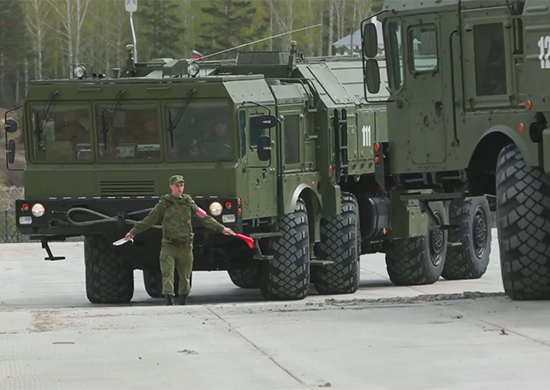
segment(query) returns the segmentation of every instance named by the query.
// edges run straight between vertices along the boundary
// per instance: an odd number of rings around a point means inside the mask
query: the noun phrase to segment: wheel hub
[[[487,217],[485,212],[482,207],[478,207],[474,215],[473,224],[473,238],[474,250],[477,257],[480,258],[482,257],[486,249],[488,237],[488,226]]]
[[[441,263],[443,255],[445,236],[444,230],[433,230],[428,235],[430,241],[429,245],[430,253],[430,257],[433,264],[437,266]],[[441,224],[441,222],[438,215],[438,223]]]

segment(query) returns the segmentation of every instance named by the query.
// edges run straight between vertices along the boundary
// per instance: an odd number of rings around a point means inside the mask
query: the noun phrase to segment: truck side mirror
[[[368,58],[374,58],[378,53],[378,40],[376,26],[372,23],[368,23],[364,25],[362,33],[363,36],[362,47],[364,55]]]
[[[12,119],[7,119],[5,122],[4,127],[6,132],[11,133],[12,133],[16,132],[18,128],[18,124],[16,120]]]
[[[271,128],[276,127],[278,123],[278,120],[275,116],[271,115],[258,115],[260,116],[256,116],[250,117],[250,126],[251,128],[262,129],[267,129]]]
[[[260,161],[267,161],[271,159],[271,141],[269,137],[265,135],[261,135],[258,139],[257,144],[257,151],[258,157]]]
[[[365,73],[368,91],[373,94],[377,94],[380,90],[380,86],[381,82],[380,77],[380,71],[378,61],[374,59],[369,59],[366,63]]]
[[[7,155],[9,165],[14,164],[15,160],[16,144],[14,140],[13,139],[8,142]]]

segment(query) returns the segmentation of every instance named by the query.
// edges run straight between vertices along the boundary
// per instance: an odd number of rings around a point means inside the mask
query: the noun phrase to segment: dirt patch
[[[375,304],[379,303],[384,304],[390,303],[391,304],[412,304],[422,302],[435,302],[444,301],[463,300],[492,297],[505,297],[505,293],[492,293],[475,291],[473,292],[467,292],[452,294],[428,294],[411,297],[397,297],[374,299],[358,299],[346,300],[326,299],[325,304],[333,306],[358,306],[368,304]]]
[[[37,311],[31,311],[32,318],[32,322],[29,331],[33,333],[49,332],[61,328],[66,328],[70,326],[70,325],[61,315],[60,311],[46,310],[41,310]]]

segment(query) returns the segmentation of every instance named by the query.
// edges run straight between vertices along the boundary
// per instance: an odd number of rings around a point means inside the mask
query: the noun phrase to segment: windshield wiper
[[[36,132],[38,150],[41,150],[41,139],[45,123],[49,118],[54,106],[54,100],[60,92],[57,91],[50,92],[48,104],[42,112],[43,120],[38,125],[39,119],[38,114],[36,114],[35,119],[35,134]]]
[[[107,110],[110,115],[108,123],[106,120],[104,111],[102,114],[102,128],[101,132],[103,136],[104,146],[104,150],[107,150],[107,134],[112,126],[117,113],[121,105],[122,99],[126,92],[125,90],[122,90],[117,93],[116,100],[113,106]]]
[[[168,111],[169,121],[169,125],[166,131],[170,132],[171,147],[175,146],[174,145],[174,141],[173,132],[176,127],[186,111],[188,107],[191,102],[191,97],[196,91],[196,89],[191,89],[186,95],[176,114],[173,120],[170,108]]]

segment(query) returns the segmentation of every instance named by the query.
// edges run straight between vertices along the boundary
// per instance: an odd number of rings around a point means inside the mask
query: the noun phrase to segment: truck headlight
[[[87,72],[87,69],[85,65],[79,64],[73,69],[73,73],[74,77],[78,79],[82,79],[86,76]]]
[[[222,213],[223,209],[222,205],[218,202],[214,202],[210,204],[209,208],[210,214],[214,216],[218,216]]]
[[[44,215],[45,213],[45,208],[42,204],[38,203],[37,203],[32,207],[31,211],[33,216],[36,217],[40,217]]]
[[[195,63],[190,63],[187,68],[187,72],[190,77],[195,77],[198,75],[200,70],[199,66]]]

